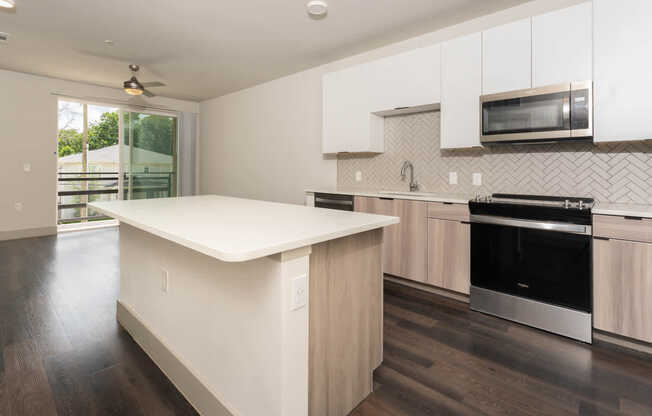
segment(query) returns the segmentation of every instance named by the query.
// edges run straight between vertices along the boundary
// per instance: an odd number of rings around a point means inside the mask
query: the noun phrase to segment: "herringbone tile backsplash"
[[[343,188],[378,190],[408,190],[408,184],[400,178],[399,171],[404,160],[410,160],[414,165],[416,178],[422,191],[465,194],[469,195],[499,192],[592,197],[599,201],[652,204],[652,142],[634,142],[600,145],[573,143],[518,146],[506,145],[489,148],[462,150],[440,150],[440,112],[425,113],[385,118],[385,152],[377,155],[338,155],[338,187]],[[482,186],[472,186],[472,173],[482,173]],[[458,185],[449,185],[449,172],[458,172]],[[355,171],[362,171],[362,182],[355,182]]]

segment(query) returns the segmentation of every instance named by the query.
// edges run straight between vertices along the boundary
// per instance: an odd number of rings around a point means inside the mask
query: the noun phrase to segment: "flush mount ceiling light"
[[[321,19],[326,17],[328,10],[328,6],[326,2],[321,0],[312,0],[307,3],[307,11],[309,16],[314,19]]]
[[[0,0],[0,7],[7,8],[14,8],[15,6],[15,1],[13,0]]]

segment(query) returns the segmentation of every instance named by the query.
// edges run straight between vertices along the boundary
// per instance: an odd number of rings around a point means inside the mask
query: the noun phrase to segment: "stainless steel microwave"
[[[593,135],[593,94],[591,81],[585,81],[480,96],[481,121],[480,132],[482,144],[517,143],[537,143],[591,140]]]

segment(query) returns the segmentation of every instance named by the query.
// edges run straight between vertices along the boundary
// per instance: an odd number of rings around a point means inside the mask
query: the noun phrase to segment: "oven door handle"
[[[483,215],[470,215],[470,223],[476,223],[498,225],[549,231],[561,232],[585,235],[592,235],[592,227],[588,225],[573,224],[556,222],[548,222],[525,220],[502,217],[498,217]]]

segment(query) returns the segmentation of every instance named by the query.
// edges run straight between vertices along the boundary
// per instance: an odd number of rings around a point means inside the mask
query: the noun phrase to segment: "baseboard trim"
[[[117,301],[117,319],[119,323],[156,364],[187,400],[201,415],[220,416],[238,416],[238,413],[231,409],[220,400],[183,362],[180,358],[169,349],[138,317],[129,307]]]
[[[593,329],[593,335],[594,341],[599,341],[604,343],[611,344],[619,348],[623,348],[648,355],[652,357],[652,345],[643,341],[639,341],[613,334]]]
[[[52,226],[50,227],[45,227],[25,229],[9,231],[0,231],[0,241],[3,241],[19,239],[39,237],[45,236],[56,235],[57,233],[57,226]]]
[[[385,280],[399,284],[435,294],[469,304],[470,300],[469,296],[459,293],[440,288],[417,282],[412,281],[386,274],[384,276]]]
[[[95,230],[115,227],[119,226],[119,220],[107,220],[105,221],[99,221],[92,223],[84,223],[83,225],[77,224],[63,224],[58,226],[57,231],[59,234],[66,233]]]

